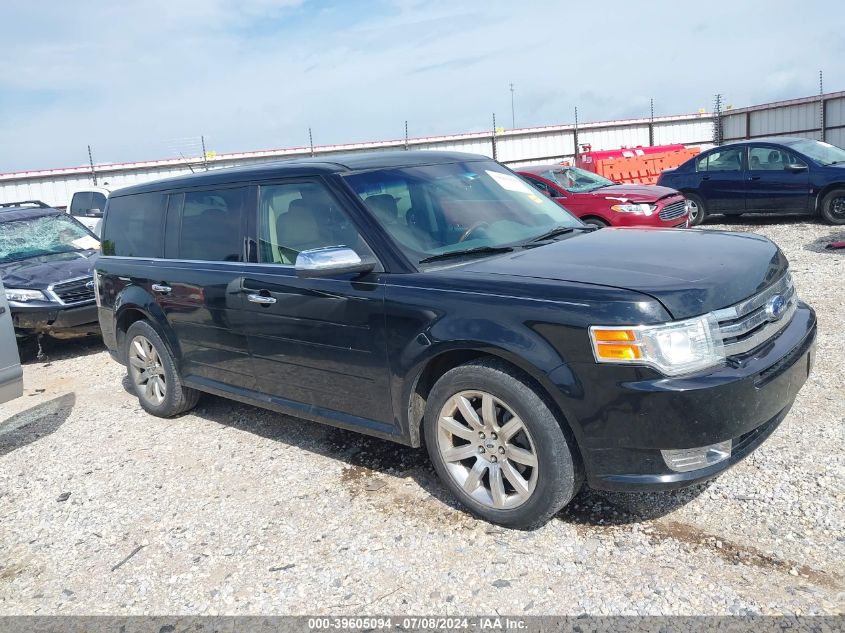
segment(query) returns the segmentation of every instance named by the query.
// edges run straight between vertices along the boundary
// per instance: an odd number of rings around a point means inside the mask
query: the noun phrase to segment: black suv
[[[93,278],[94,261],[99,252],[100,243],[97,237],[79,222],[64,212],[37,201],[0,204],[0,277],[3,281],[22,357],[30,357],[37,348],[37,335],[46,334],[62,338],[99,333]]]
[[[109,197],[103,228],[103,255],[96,264],[102,334],[114,357],[125,364],[142,406],[153,415],[172,416],[190,409],[204,391],[414,446],[425,444],[439,476],[465,505],[488,520],[517,528],[544,522],[570,500],[584,479],[595,488],[622,490],[669,489],[708,479],[748,455],[778,427],[809,374],[816,331],[815,312],[797,298],[784,256],[772,242],[756,235],[684,230],[594,229],[585,225],[506,168],[484,157],[440,151],[360,154],[220,170],[123,189]]]

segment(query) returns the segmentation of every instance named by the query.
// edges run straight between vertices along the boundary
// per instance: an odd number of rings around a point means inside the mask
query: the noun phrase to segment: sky
[[[718,5],[679,0],[576,2],[569,1],[353,0],[102,0],[1,0],[0,17],[0,173],[86,164],[88,144],[97,163],[158,159],[201,154],[198,138],[204,135],[208,149],[219,153],[308,145],[309,126],[316,145],[403,137],[406,119],[412,137],[488,130],[494,112],[499,126],[512,127],[510,82],[513,86],[515,127],[570,123],[577,105],[581,122],[647,116],[652,97],[656,116],[711,110],[715,92],[734,107],[817,94],[819,69],[824,71],[825,92],[845,90],[845,3],[838,1],[743,0]]]

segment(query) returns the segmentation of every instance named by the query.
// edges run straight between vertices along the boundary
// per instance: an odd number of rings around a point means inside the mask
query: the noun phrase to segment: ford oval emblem
[[[782,295],[778,294],[770,298],[765,305],[765,311],[769,321],[778,321],[784,314],[788,304]]]

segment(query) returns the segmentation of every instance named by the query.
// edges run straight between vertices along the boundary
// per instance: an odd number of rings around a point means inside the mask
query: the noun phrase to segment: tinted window
[[[740,171],[742,168],[742,156],[744,148],[743,147],[715,151],[705,155],[698,159],[696,163],[697,171]]]
[[[111,255],[131,257],[161,257],[165,194],[157,193],[147,193],[110,198],[102,232],[102,251],[104,255]]]
[[[246,195],[246,188],[237,188],[185,193],[181,224],[179,254],[180,259],[211,261],[243,261],[243,256],[241,223]]]
[[[260,187],[259,204],[259,256],[261,262],[294,265],[298,254],[304,250],[332,246],[347,246],[355,250],[362,259],[371,259],[373,255],[345,213],[323,185],[313,182],[302,182],[274,185],[268,185]],[[398,217],[398,205],[395,196],[384,194],[382,204],[394,217]]]
[[[78,192],[73,195],[70,206],[70,214],[76,216],[86,216],[88,212],[88,209],[92,208],[91,202],[92,198],[91,192]]]
[[[91,203],[89,208],[98,209],[102,212],[105,208],[106,202],[106,197],[103,193],[97,192],[91,192]]]

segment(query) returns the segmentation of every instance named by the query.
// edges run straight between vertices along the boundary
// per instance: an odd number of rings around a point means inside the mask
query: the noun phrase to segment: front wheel
[[[457,367],[444,374],[435,385],[427,401],[424,420],[427,450],[437,473],[460,502],[483,519],[512,528],[529,528],[542,524],[569,502],[580,486],[580,469],[558,420],[535,389],[503,363],[492,360],[475,362]]]
[[[199,391],[183,386],[171,353],[156,330],[147,321],[137,321],[130,326],[125,337],[126,345],[124,351],[128,372],[132,385],[141,405],[148,413],[160,417],[171,417],[189,410],[198,403]]]
[[[694,194],[684,194],[685,197],[688,203],[689,214],[688,219],[688,227],[696,226],[700,224],[706,216],[706,209],[702,199],[698,196]]]
[[[822,201],[821,210],[821,214],[823,218],[827,223],[835,225],[845,225],[845,189],[837,189],[828,193]]]

